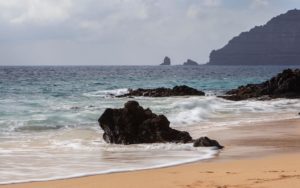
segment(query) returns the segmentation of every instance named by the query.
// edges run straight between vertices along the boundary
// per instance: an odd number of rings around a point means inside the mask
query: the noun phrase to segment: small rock
[[[193,146],[196,147],[212,147],[214,146],[218,148],[219,149],[225,148],[223,147],[225,146],[221,146],[216,140],[212,140],[207,137],[201,137],[197,139],[194,142]]]

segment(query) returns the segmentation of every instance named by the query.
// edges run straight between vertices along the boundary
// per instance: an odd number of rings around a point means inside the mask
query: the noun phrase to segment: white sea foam
[[[45,181],[62,179],[80,177],[90,175],[95,175],[112,173],[117,172],[124,172],[150,169],[159,168],[177,165],[187,163],[203,160],[209,159],[215,156],[219,152],[216,150],[207,149],[202,151],[201,156],[195,157],[186,156],[185,158],[183,155],[181,160],[170,160],[170,158],[156,162],[149,160],[147,164],[141,165],[135,163],[131,161],[132,166],[128,165],[125,167],[116,167],[116,164],[111,164],[110,168],[102,170],[97,170],[93,169],[97,163],[92,163],[88,171],[81,172],[77,167],[76,172],[72,170],[65,170],[66,168],[65,166],[61,166],[56,169],[52,169],[47,167],[42,171],[38,171],[34,168],[28,171],[34,171],[33,174],[26,173],[29,177],[22,179],[14,180],[8,179],[3,181],[2,182],[0,178],[0,185],[3,184],[30,182]],[[47,171],[53,176],[40,177],[39,179],[37,176],[37,172],[41,173],[45,170]],[[21,173],[14,172],[12,173],[6,173],[11,177],[15,177],[22,176],[25,174]],[[54,170],[50,172],[49,170]],[[100,166],[97,168],[101,168]],[[116,163],[119,164],[121,163]]]
[[[99,115],[107,108],[121,108],[126,101],[133,99],[121,98],[112,98],[98,99],[110,93],[119,94],[121,90],[112,91],[95,93],[87,96],[93,96],[86,100],[67,101],[60,99],[50,101],[44,100],[38,101],[42,106],[38,109],[30,106],[16,105],[14,110],[3,105],[6,116],[0,120],[0,162],[1,160],[0,183],[9,183],[55,179],[95,174],[142,169],[166,166],[214,157],[217,151],[212,148],[195,148],[190,144],[142,144],[125,146],[105,144],[101,138],[102,134],[97,122]],[[202,136],[206,131],[215,128],[223,128],[233,125],[240,125],[245,122],[266,121],[293,118],[298,117],[300,106],[300,100],[279,99],[268,101],[228,101],[212,96],[200,97],[178,97],[156,98],[139,97],[135,99],[145,108],[149,107],[154,113],[166,115],[172,126],[182,130],[191,131],[194,137]]]
[[[268,101],[258,101],[254,100],[244,101],[229,101],[225,100],[215,97],[204,97],[206,98],[191,97],[191,98],[175,100],[170,103],[170,111],[166,114],[173,126],[185,127],[193,125],[198,124],[206,123],[212,126],[225,126],[237,124],[241,122],[246,122],[276,120],[293,118],[298,117],[297,115],[300,108],[300,103],[298,99],[279,99]]]
[[[129,88],[121,88],[123,89],[118,89],[106,90],[102,90],[86,93],[83,94],[84,96],[89,97],[101,97],[103,98],[108,97],[112,97],[125,94],[129,92],[128,89]]]
[[[190,144],[152,144],[122,145],[110,145],[105,143],[99,139],[99,134],[90,129],[72,129],[70,130],[62,130],[59,136],[54,133],[47,133],[37,136],[33,139],[22,138],[17,141],[12,138],[10,143],[0,143],[0,151],[1,169],[0,184],[35,181],[58,179],[82,176],[87,175],[98,174],[156,168],[212,158],[219,152],[213,148],[195,148]],[[20,141],[24,143],[21,145],[15,145]]]

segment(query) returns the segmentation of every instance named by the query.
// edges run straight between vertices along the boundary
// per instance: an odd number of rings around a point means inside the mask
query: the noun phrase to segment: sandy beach
[[[300,0],[250,0],[246,1],[220,0],[163,0],[90,0],[86,1],[66,0],[0,0],[0,115],[0,188],[300,188]]]
[[[90,176],[70,179],[40,182],[5,185],[0,186],[2,188],[52,188],[79,187],[92,188],[96,187],[115,188],[119,187],[126,188],[143,187],[147,188],[160,187],[165,187],[169,188],[180,187],[192,188],[197,187],[219,188],[240,187],[246,188],[249,187],[276,187],[300,187],[300,164],[299,160],[300,154],[300,119],[273,122],[254,123],[244,126],[234,127],[224,130],[219,130],[208,132],[207,136],[218,139],[226,148],[217,155],[214,159],[193,163],[170,167],[157,169],[120,173]]]

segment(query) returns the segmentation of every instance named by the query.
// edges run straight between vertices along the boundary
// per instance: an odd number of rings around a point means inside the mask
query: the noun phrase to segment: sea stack
[[[210,55],[210,59],[208,65],[300,65],[300,10],[291,10],[272,19],[263,26],[257,26],[247,32],[243,32],[238,36],[229,41],[224,47],[218,50],[213,50]]]
[[[163,63],[159,64],[162,65],[171,65],[171,60],[167,55],[164,59]]]
[[[187,61],[183,63],[183,65],[188,66],[195,66],[199,65],[197,62],[190,59],[187,60]]]

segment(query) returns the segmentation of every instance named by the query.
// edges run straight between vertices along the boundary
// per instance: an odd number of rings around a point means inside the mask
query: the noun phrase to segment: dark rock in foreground
[[[198,63],[190,59],[188,59],[186,63],[185,61],[183,64],[185,66],[195,66],[200,65]]]
[[[237,89],[231,90],[226,93],[229,96],[220,96],[223,98],[231,100],[243,100],[253,98],[257,98],[263,100],[265,100],[275,98],[300,98],[300,69],[290,70],[292,69],[287,69],[280,73],[274,77],[269,80],[259,84],[249,84],[245,86],[241,86]]]
[[[196,147],[209,147],[214,146],[218,148],[219,149],[225,148],[223,147],[225,146],[221,146],[216,140],[212,140],[207,137],[200,137],[200,138],[195,140],[193,146]]]
[[[180,96],[203,96],[206,94],[203,92],[187,86],[185,85],[181,85],[183,86],[176,86],[171,89],[170,88],[166,88],[160,87],[162,88],[148,89],[144,89],[140,88],[136,90],[129,90],[129,93],[122,95],[116,96],[119,97],[128,97],[137,96],[156,97],[161,97]]]
[[[163,63],[159,64],[162,65],[171,65],[171,59],[170,58],[166,56],[164,59]]]
[[[210,59],[208,65],[300,65],[300,10],[291,10],[286,13],[278,16],[272,19],[264,25],[255,27],[248,32],[244,32],[230,40],[229,43],[222,48],[217,50],[213,50],[210,55]]]
[[[105,132],[103,136],[104,139],[107,143],[124,144],[153,143],[158,142],[167,142],[184,143],[191,142],[192,140],[191,136],[186,132],[176,130],[169,127],[170,123],[166,117],[162,115],[157,115],[153,113],[150,109],[144,109],[135,101],[130,101],[125,104],[123,109],[106,109],[98,121],[99,121],[100,126]]]
[[[118,109],[106,109],[104,113],[101,116],[98,121],[100,126],[104,131],[103,138],[107,143],[122,144],[129,144],[152,143],[164,143],[168,142],[177,143],[189,143],[193,142],[193,140],[189,133],[184,131],[181,131],[170,128],[170,123],[167,118],[163,115],[157,115],[153,113],[150,109],[144,109],[135,101],[128,101],[124,106],[124,108]],[[212,140],[200,138],[194,144],[195,147],[202,146],[206,147],[215,146],[219,149],[223,147],[219,145],[218,142]]]

